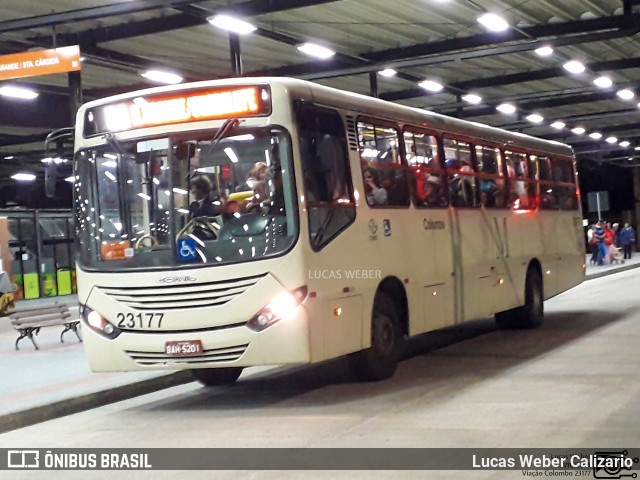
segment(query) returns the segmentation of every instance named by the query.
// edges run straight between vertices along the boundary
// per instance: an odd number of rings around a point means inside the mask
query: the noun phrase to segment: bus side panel
[[[571,212],[567,211],[560,214],[559,229],[557,233],[558,255],[558,273],[557,286],[558,293],[562,292],[580,283],[584,280],[584,271],[583,266],[585,259],[585,250],[583,236],[582,219],[578,211]]]
[[[454,273],[455,280],[454,295],[455,321],[460,322],[492,314],[493,306],[491,295],[494,279],[492,265],[493,243],[489,229],[485,227],[485,220],[479,210],[473,209],[456,209],[450,208],[451,228],[451,244],[453,260],[455,266]]]

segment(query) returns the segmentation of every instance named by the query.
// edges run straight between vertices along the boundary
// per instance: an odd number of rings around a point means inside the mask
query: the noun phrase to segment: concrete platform
[[[42,329],[36,340],[41,350],[36,351],[27,339],[21,341],[19,352],[13,348],[17,335],[11,326],[8,318],[0,318],[0,369],[2,377],[2,392],[0,396],[0,433],[6,431],[118,401],[172,386],[190,382],[192,377],[186,372],[154,372],[94,373],[90,372],[82,346],[73,335],[66,334],[64,343],[59,342],[60,329],[54,327]],[[587,260],[586,274],[589,279],[612,274],[632,268],[640,267],[640,252],[624,264],[598,266],[589,265]],[[58,301],[70,304],[74,314],[78,316],[77,299],[74,295],[52,299],[25,300],[19,302],[19,307],[42,306]]]

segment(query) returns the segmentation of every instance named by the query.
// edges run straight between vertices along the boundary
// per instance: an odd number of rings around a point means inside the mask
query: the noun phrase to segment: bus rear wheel
[[[242,372],[243,368],[239,367],[228,367],[226,368],[196,369],[191,370],[193,377],[203,385],[206,386],[213,386],[228,385],[234,383],[239,377]]]
[[[389,378],[394,374],[401,354],[403,339],[403,334],[395,304],[385,292],[377,292],[372,312],[371,333],[371,348],[350,355],[351,366],[359,380],[368,381],[377,381]]]
[[[543,301],[543,286],[542,277],[540,271],[534,267],[530,267],[527,272],[525,287],[525,304],[521,307],[495,314],[496,322],[499,328],[506,329],[528,329],[540,327],[543,322],[544,312]]]

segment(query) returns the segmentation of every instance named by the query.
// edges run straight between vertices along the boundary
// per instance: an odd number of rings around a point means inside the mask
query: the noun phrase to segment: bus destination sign
[[[201,90],[180,92],[171,96],[163,95],[140,96],[128,101],[97,107],[86,111],[84,133],[85,137],[110,132],[114,132],[161,125],[227,118],[233,116],[269,115],[271,109],[270,96],[267,87],[244,86],[214,90]]]

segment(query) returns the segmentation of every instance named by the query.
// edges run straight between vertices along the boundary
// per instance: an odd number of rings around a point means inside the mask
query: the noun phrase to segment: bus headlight
[[[81,312],[82,316],[86,323],[95,331],[110,339],[116,338],[121,332],[121,331],[97,312],[86,306],[81,306]]]
[[[268,305],[263,308],[248,322],[247,326],[254,331],[262,331],[280,320],[287,320],[294,316],[299,305],[303,302],[307,295],[307,287],[303,286],[291,292],[284,292],[277,295]]]

